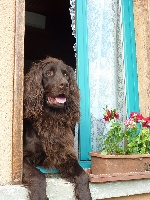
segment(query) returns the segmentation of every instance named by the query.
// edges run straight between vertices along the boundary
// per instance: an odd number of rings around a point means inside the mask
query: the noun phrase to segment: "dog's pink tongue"
[[[56,97],[56,101],[59,103],[65,103],[66,102],[66,98],[64,97]]]

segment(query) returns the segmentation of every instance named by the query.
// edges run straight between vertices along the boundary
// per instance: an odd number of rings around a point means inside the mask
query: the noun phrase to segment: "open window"
[[[86,6],[85,1],[72,1],[74,4],[74,11],[76,10],[77,15],[76,22],[78,39],[77,47],[77,51],[78,57],[76,60],[75,54],[74,47],[77,41],[73,35],[71,15],[70,8],[71,10],[71,0],[52,1],[54,0],[25,0],[25,41],[24,48],[25,46],[24,59],[24,71],[26,75],[30,67],[32,62],[43,59],[47,56],[54,57],[63,60],[67,64],[71,66],[75,71],[77,66],[78,81],[81,92],[86,91],[82,96],[81,110],[82,114],[82,122],[79,129],[80,131],[80,137],[75,137],[76,143],[75,147],[79,154],[79,160],[82,160],[80,164],[84,167],[88,167],[82,164],[88,161],[89,157],[88,153],[90,148],[90,123],[86,123],[90,116],[86,114],[89,109],[89,105],[87,99],[89,100],[89,97],[85,99],[86,96],[88,96],[88,80],[85,74],[88,70],[87,46],[86,45],[87,29],[83,27],[86,23],[86,17],[83,12],[82,5],[86,11]],[[76,136],[78,133],[78,127],[76,130]],[[78,138],[80,142],[78,146]],[[84,40],[81,39],[84,38]],[[88,164],[89,167],[89,161]]]
[[[25,73],[27,72],[31,62],[38,60],[43,59],[47,56],[55,57],[63,60],[67,64],[71,66],[75,69],[76,67],[76,62],[75,53],[73,49],[73,46],[75,42],[75,38],[72,34],[71,23],[71,19],[69,10],[70,6],[70,0],[64,0],[61,1],[57,0],[55,1],[51,0],[26,0],[25,3]]]
[[[67,64],[76,69],[77,65],[77,77],[81,95],[81,102],[80,106],[81,112],[81,121],[79,127],[79,144],[77,148],[79,151],[79,158],[80,164],[84,167],[90,167],[90,158],[87,152],[91,151],[91,141],[98,140],[98,136],[102,133],[104,138],[105,136],[98,126],[101,111],[104,106],[105,102],[122,110],[122,116],[126,108],[128,113],[132,110],[137,111],[139,109],[136,61],[134,28],[133,9],[133,4],[130,0],[127,4],[122,1],[117,1],[117,5],[114,1],[108,1],[105,6],[102,1],[98,3],[99,7],[96,7],[97,11],[93,10],[94,6],[91,1],[79,0],[74,1],[66,0],[59,1],[45,0],[41,2],[40,0],[25,0],[26,13],[25,40],[25,74],[28,70],[32,61],[43,59],[47,56],[51,56],[61,59]],[[70,2],[74,2],[75,6],[76,40],[72,34],[70,10]],[[90,95],[90,90],[92,81],[97,83],[102,88],[98,88],[99,91],[95,97],[92,88]],[[73,47],[76,42],[77,60],[73,48]],[[104,88],[109,91],[106,97]],[[119,91],[117,85],[121,85],[121,89]],[[126,15],[130,15],[132,18],[126,18]],[[95,23],[98,23],[97,28],[95,28]],[[96,115],[95,110],[100,112]],[[131,89],[131,78],[133,83]],[[95,17],[93,20],[92,17],[95,13]],[[93,33],[96,37],[93,39]],[[93,132],[92,127],[94,127],[94,135]],[[113,11],[112,7],[116,7]],[[114,19],[116,23],[112,23]],[[124,49],[124,56],[123,53],[123,47]]]

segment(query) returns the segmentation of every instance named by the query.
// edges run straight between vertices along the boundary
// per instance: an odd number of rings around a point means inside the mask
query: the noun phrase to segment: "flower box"
[[[106,106],[104,116],[105,121],[111,125],[107,131],[107,137],[102,137],[99,139],[103,141],[103,148],[98,152],[90,152],[91,160],[91,169],[92,173],[90,177],[92,181],[98,181],[102,182],[102,180],[108,181],[121,180],[126,180],[142,178],[150,178],[150,153],[149,155],[150,149],[150,117],[143,117],[142,114],[135,112],[131,112],[129,117],[123,122],[118,121],[119,117],[119,113],[116,112],[116,109],[109,110],[107,104]],[[121,146],[124,142],[124,148]]]
[[[145,154],[127,155],[102,155],[101,153],[97,152],[90,152],[91,160],[91,166],[92,174],[96,175],[103,174],[123,173],[138,172],[145,172],[150,171],[150,154]]]

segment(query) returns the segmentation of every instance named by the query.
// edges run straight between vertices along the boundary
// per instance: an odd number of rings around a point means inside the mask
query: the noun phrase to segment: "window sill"
[[[119,181],[134,180],[146,179],[150,179],[150,172],[131,172],[129,173],[122,173],[106,174],[98,174],[100,175],[89,174],[89,178],[90,182],[95,183],[111,182]]]
[[[120,197],[126,197],[130,196],[150,193],[150,179],[144,179],[140,180],[128,180],[124,181],[102,182],[90,182],[90,189],[92,197],[92,200],[114,198]],[[73,184],[68,182],[61,178],[59,174],[54,176],[54,174],[48,177],[47,180],[47,194],[50,200],[52,199],[55,200],[55,199],[60,200],[66,199],[71,200],[75,200],[74,193],[74,186]],[[88,171],[89,173],[89,168]]]

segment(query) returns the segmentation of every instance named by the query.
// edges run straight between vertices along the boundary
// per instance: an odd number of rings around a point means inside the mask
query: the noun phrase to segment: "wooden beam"
[[[14,85],[13,112],[13,130],[12,159],[12,182],[16,184],[21,183],[22,179],[22,171],[23,151],[23,136],[22,138],[23,132],[23,85],[24,75],[23,71],[24,67],[24,41],[25,21],[25,0],[16,0],[16,15],[15,34],[15,57],[14,78]]]

